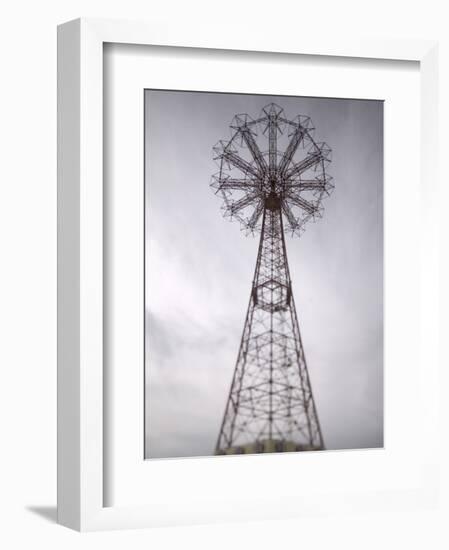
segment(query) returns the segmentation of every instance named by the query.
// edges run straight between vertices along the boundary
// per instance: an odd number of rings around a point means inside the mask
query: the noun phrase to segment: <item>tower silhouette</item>
[[[234,373],[214,454],[260,453],[288,451],[323,450],[324,443],[310,380],[294,301],[286,248],[285,233],[300,235],[307,221],[314,220],[322,215],[321,201],[333,188],[330,177],[325,173],[331,152],[327,144],[314,141],[312,124],[309,117],[301,116],[288,120],[278,105],[271,103],[262,109],[260,116],[254,120],[246,114],[235,116],[231,124],[231,140],[221,141],[214,147],[215,159],[219,166],[219,172],[213,176],[212,187],[222,196],[224,214],[232,219],[237,219],[247,233],[260,233],[258,252],[248,307]]]

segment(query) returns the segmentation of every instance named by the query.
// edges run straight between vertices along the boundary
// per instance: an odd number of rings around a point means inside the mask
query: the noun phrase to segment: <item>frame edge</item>
[[[60,524],[80,531],[81,498],[80,443],[80,266],[80,113],[81,29],[80,20],[74,20],[59,26],[57,30],[57,232],[58,259],[57,264],[57,410],[57,520]]]

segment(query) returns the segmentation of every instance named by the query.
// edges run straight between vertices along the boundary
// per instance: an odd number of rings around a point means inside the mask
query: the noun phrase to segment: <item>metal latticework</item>
[[[316,143],[312,136],[313,129],[309,117],[298,116],[295,120],[286,120],[283,110],[274,103],[263,108],[260,118],[252,119],[247,115],[237,115],[231,124],[232,136],[228,142],[220,142],[214,149],[220,170],[213,178],[212,186],[223,196],[225,215],[239,220],[246,231],[252,232],[261,231],[255,271],[244,328],[229,396],[215,450],[216,454],[251,453],[324,449],[324,444],[313,395],[297,318],[286,251],[285,232],[299,235],[306,221],[321,217],[321,199],[332,190],[331,179],[326,173],[326,166],[330,159],[330,150],[325,143]]]

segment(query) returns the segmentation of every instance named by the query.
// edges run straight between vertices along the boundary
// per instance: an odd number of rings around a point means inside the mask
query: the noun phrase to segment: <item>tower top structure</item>
[[[300,235],[308,221],[313,221],[322,216],[321,200],[333,190],[332,178],[326,173],[326,168],[331,159],[331,151],[326,143],[315,141],[313,137],[314,128],[310,117],[299,115],[292,119],[287,119],[283,109],[273,102],[264,107],[257,118],[251,118],[247,113],[234,116],[230,125],[231,137],[228,141],[219,141],[214,148],[214,157],[219,167],[218,173],[213,176],[211,185],[223,199],[223,214],[232,220],[236,218],[247,233],[255,233],[260,231],[264,208],[281,211],[284,219],[283,226],[285,231],[293,235]]]

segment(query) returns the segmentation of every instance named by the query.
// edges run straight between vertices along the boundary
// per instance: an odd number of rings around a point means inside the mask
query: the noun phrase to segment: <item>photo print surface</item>
[[[383,101],[150,90],[145,90],[145,459],[159,458],[376,448],[383,447]]]

